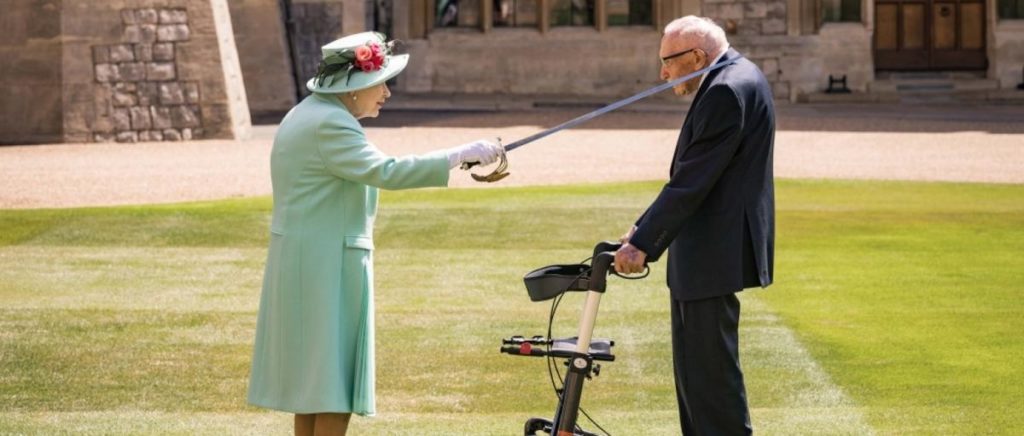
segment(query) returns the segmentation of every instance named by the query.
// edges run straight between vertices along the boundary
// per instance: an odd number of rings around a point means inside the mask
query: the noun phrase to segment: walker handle
[[[593,253],[595,260],[599,254],[606,252],[612,252],[613,254],[621,248],[623,244],[619,242],[606,241],[602,241],[597,244],[594,248]]]
[[[591,274],[590,275],[590,285],[589,290],[600,292],[604,292],[606,288],[606,276],[613,273],[627,279],[635,279],[647,277],[645,275],[637,277],[628,277],[619,275],[612,267],[616,252],[624,245],[618,242],[603,241],[597,244],[594,249]],[[643,266],[647,266],[646,260]]]
[[[597,244],[594,249],[594,253],[592,263],[592,269],[590,275],[590,283],[589,290],[603,293],[606,289],[607,274],[611,271],[611,266],[614,260],[615,253],[622,245],[621,243],[604,241]]]

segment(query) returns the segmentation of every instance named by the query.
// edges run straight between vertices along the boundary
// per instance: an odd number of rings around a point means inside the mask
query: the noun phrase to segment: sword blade
[[[506,152],[511,151],[522,146],[548,136],[562,130],[575,126],[612,111],[642,99],[658,93],[716,69],[732,64],[735,61],[729,61],[710,66],[669,82],[656,86],[583,115],[553,127],[508,144],[504,148]]]

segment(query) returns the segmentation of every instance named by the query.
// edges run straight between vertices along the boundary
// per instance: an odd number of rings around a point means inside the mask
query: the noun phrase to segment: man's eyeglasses
[[[693,48],[686,50],[672,54],[660,58],[662,66],[667,66],[669,60],[675,58],[680,57],[684,55],[698,49],[696,48]]]

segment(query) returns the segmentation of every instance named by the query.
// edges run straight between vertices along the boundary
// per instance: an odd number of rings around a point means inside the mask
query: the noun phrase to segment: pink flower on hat
[[[360,46],[355,49],[356,60],[363,62],[370,60],[373,55],[373,51],[370,47],[366,46]]]
[[[385,58],[385,54],[380,44],[376,43],[369,43],[366,45],[355,48],[355,56],[354,65],[364,72],[371,72],[379,70],[383,65]]]

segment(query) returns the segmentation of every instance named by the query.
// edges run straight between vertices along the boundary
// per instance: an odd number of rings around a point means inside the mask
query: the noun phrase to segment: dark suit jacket
[[[774,193],[772,160],[775,124],[773,101],[769,84],[758,67],[730,48],[719,62],[736,60],[734,64],[710,72],[696,94],[679,136],[670,172],[670,180],[637,223],[637,230],[629,242],[647,254],[649,262],[655,262],[668,249],[668,284],[674,298],[685,301],[725,295],[756,286],[767,287],[772,281],[774,249]]]

